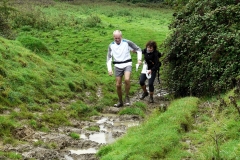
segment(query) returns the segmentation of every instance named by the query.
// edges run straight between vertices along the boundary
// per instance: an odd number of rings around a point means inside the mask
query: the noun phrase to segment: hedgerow
[[[240,26],[240,5],[239,1],[231,0],[212,0],[214,1],[205,0],[201,1],[193,0],[187,4],[184,8],[174,15],[175,17],[170,26],[172,33],[166,40],[164,44],[166,48],[166,62],[167,66],[164,72],[166,76],[168,86],[173,89],[176,96],[194,95],[197,96],[218,94],[232,88],[236,85],[237,77],[240,73],[240,52],[239,48],[240,44],[240,34],[239,30]]]

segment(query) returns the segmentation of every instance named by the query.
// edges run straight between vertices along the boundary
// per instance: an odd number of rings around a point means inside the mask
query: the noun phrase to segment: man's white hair
[[[113,33],[113,35],[119,34],[122,35],[122,32],[119,30],[115,30]]]

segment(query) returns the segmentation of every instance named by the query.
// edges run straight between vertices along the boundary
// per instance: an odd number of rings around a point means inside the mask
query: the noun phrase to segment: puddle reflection
[[[114,138],[113,134],[120,133],[121,136],[121,134],[126,132],[127,128],[140,125],[139,124],[139,121],[131,121],[127,120],[125,121],[115,120],[115,121],[113,120],[116,115],[103,115],[103,117],[95,122],[98,124],[99,124],[100,130],[100,132],[93,133],[89,134],[81,134],[80,137],[82,139],[90,140],[96,142],[100,144],[108,144],[112,143],[117,139],[115,138]],[[94,148],[88,148],[90,149],[85,149],[71,150],[69,151],[73,154],[74,153],[79,155],[82,154],[88,154],[92,153],[94,154],[98,151]],[[119,136],[114,136],[117,137]]]
[[[77,155],[84,154],[94,154],[98,151],[94,148],[89,148],[89,149],[75,150],[70,150],[71,154],[79,154]]]
[[[100,132],[99,133],[95,133],[88,136],[88,138],[85,134],[81,134],[80,137],[82,139],[86,139],[99,143],[103,144],[110,143],[114,142],[115,139],[112,137],[112,133],[108,133]]]

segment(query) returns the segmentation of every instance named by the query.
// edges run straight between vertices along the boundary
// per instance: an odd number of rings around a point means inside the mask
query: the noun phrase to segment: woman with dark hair
[[[145,81],[148,79],[149,90],[150,94],[149,102],[152,103],[154,102],[153,98],[154,88],[154,81],[156,77],[157,71],[159,68],[160,64],[159,59],[161,55],[161,54],[157,49],[157,43],[154,41],[148,41],[146,44],[145,49],[141,50],[144,55],[144,60],[145,60],[142,71],[141,70],[140,80],[140,84],[143,91],[143,93],[141,97],[139,98],[142,100],[149,95],[149,94],[146,87]]]

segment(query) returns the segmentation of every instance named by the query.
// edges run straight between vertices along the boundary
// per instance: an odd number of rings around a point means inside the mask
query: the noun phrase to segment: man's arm
[[[112,75],[112,58],[111,49],[109,45],[108,49],[107,58],[107,67],[109,75]]]
[[[130,40],[126,40],[128,43],[129,47],[131,47],[136,53],[137,51],[137,56],[138,64],[141,64],[142,56],[142,52],[141,48],[131,41]]]

